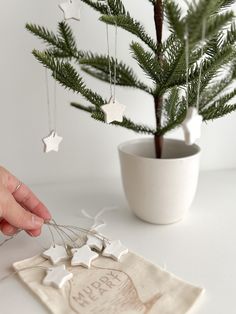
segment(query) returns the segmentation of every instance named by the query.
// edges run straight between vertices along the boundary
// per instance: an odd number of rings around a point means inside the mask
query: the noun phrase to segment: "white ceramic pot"
[[[145,138],[129,141],[124,143],[119,146],[119,152],[123,185],[126,196],[130,209],[140,218],[148,222],[156,224],[168,224],[176,222],[182,219],[190,207],[195,195],[198,181],[200,154],[200,149],[198,145],[187,146],[183,141],[170,139],[164,140],[163,155],[163,159],[155,159],[154,142],[152,138]]]

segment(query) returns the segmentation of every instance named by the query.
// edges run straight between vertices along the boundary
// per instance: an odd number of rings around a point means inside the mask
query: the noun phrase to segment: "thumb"
[[[6,190],[4,192],[3,199],[0,194],[0,217],[4,218],[8,223],[17,228],[27,230],[31,230],[41,228],[42,224],[43,226],[44,221],[43,219],[27,211],[17,203],[12,195]],[[3,201],[1,203],[1,200],[5,200]]]

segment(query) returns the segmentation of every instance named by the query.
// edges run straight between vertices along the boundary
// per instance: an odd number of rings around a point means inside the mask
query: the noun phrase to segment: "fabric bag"
[[[43,285],[42,282],[47,270],[35,266],[51,267],[51,263],[42,256],[38,256],[17,262],[13,265],[16,271],[27,267],[36,267],[34,268],[20,271],[19,275],[22,280],[36,295],[41,300],[51,313],[56,314],[134,314],[187,314],[199,298],[204,290],[183,281],[159,267],[152,264],[136,254],[130,252],[121,258],[120,262],[113,261],[112,259],[101,256],[93,261],[91,269],[87,269],[80,266],[72,267],[69,261],[64,263],[69,271],[73,273],[73,278],[61,289],[57,289]]]

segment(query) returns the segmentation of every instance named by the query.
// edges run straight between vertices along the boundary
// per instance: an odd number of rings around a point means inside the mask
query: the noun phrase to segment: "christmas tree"
[[[122,122],[112,122],[111,124],[123,127],[137,132],[153,135],[155,144],[157,158],[161,158],[163,135],[182,124],[186,116],[188,106],[195,107],[197,98],[199,93],[199,114],[203,116],[203,121],[213,120],[221,117],[236,110],[236,104],[232,104],[232,100],[236,94],[236,89],[233,85],[236,75],[236,52],[235,48],[236,36],[236,29],[232,7],[234,0],[194,0],[189,3],[187,11],[184,16],[177,1],[171,0],[147,0],[153,8],[156,33],[156,40],[150,37],[141,23],[131,16],[123,4],[121,0],[103,0],[98,1],[81,0],[100,13],[100,21],[123,29],[133,34],[140,42],[133,41],[130,45],[132,56],[137,62],[150,81],[149,85],[144,83],[128,65],[105,54],[101,55],[93,52],[88,52],[78,49],[71,27],[64,21],[58,23],[58,33],[55,34],[44,27],[28,23],[25,28],[44,41],[48,45],[44,51],[33,50],[33,55],[46,67],[52,71],[53,77],[65,87],[83,96],[91,105],[72,103],[73,106],[88,113],[96,120],[105,122],[104,111],[100,108],[109,101],[86,86],[81,75],[81,70],[102,81],[110,83],[110,68],[114,78],[114,69],[116,69],[116,84],[120,86],[137,88],[153,96],[154,103],[156,124],[154,128],[134,122],[125,116]],[[163,19],[167,20],[170,33],[168,38],[163,41]],[[188,31],[189,61],[188,66],[186,60],[186,30]],[[206,22],[204,43],[202,39],[202,24]],[[76,63],[81,66],[78,70],[75,65]],[[199,76],[201,78],[198,91]]]

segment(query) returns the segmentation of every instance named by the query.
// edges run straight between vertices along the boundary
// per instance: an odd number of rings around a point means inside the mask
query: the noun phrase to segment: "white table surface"
[[[35,185],[31,187],[48,206],[58,222],[75,224],[86,227],[90,223],[85,219],[81,219],[80,209],[86,208],[92,214],[104,207],[115,205],[121,210],[108,212],[104,217],[107,223],[103,233],[113,239],[119,238],[127,247],[160,266],[166,265],[167,270],[189,282],[205,288],[206,291],[201,301],[196,307],[194,313],[198,314],[236,314],[236,308],[236,173],[235,169],[230,171],[205,172],[201,174],[197,195],[191,210],[182,222],[167,226],[156,226],[141,221],[128,211],[121,186],[120,179],[96,179],[88,181],[59,184]],[[28,289],[14,276],[0,283],[0,314],[7,314],[23,313],[28,314],[42,314],[48,312]],[[21,233],[17,238],[0,248],[0,278],[11,270],[9,266],[15,261],[32,256],[41,252],[43,247],[48,245],[46,230],[38,240],[32,239]]]

